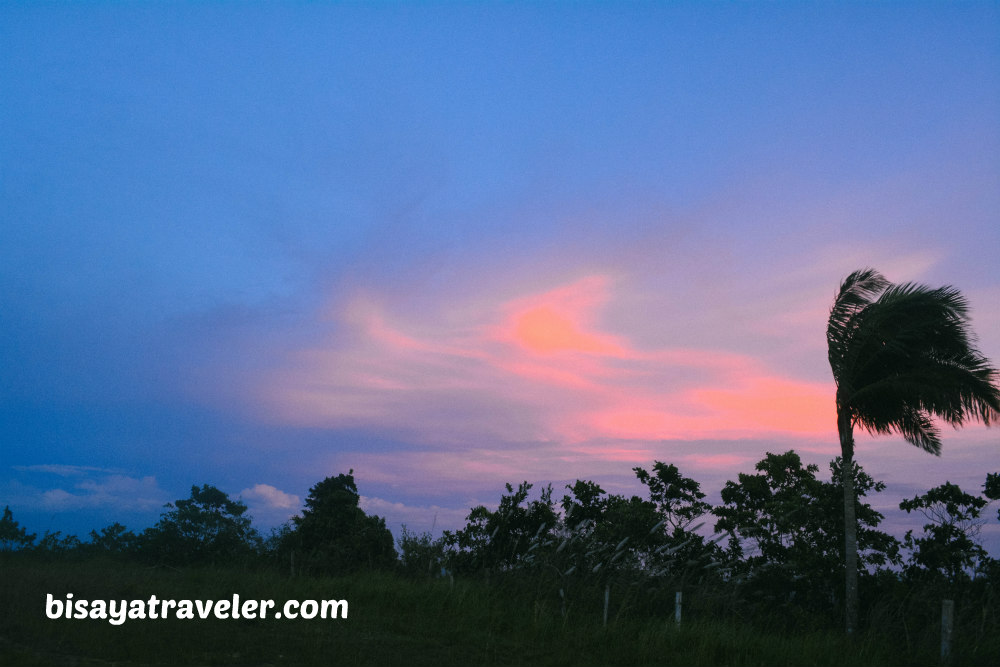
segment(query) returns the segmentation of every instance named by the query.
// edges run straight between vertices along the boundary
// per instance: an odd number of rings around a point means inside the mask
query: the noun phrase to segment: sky
[[[496,505],[505,483],[552,484],[558,498],[577,479],[595,480],[609,493],[642,494],[631,468],[673,462],[717,503],[721,487],[770,453],[794,449],[825,474],[839,447],[824,328],[836,288],[851,271],[871,265],[893,281],[956,286],[968,299],[980,351],[1000,365],[1000,5],[987,2],[937,3],[22,3],[2,2],[0,16],[0,500],[28,530],[84,534],[118,520],[137,530],[154,523],[166,502],[188,497],[191,485],[209,483],[244,501],[264,533],[299,510],[312,484],[353,469],[366,511],[418,532],[459,528],[472,505]],[[872,501],[896,536],[924,521],[898,511],[898,502],[949,480],[974,493],[1000,464],[1000,430],[975,425],[945,432],[939,459],[894,436],[858,436],[857,461],[888,488]],[[1000,525],[994,512],[981,537],[1000,555]]]

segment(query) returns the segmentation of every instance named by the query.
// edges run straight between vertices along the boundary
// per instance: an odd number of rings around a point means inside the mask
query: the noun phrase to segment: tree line
[[[55,555],[109,555],[133,558],[154,564],[175,567],[201,565],[263,564],[270,560],[298,555],[301,569],[331,574],[351,572],[362,567],[372,568],[393,567],[397,560],[393,537],[383,518],[366,514],[359,506],[360,497],[352,471],[327,478],[311,488],[303,511],[265,538],[253,525],[247,505],[212,485],[192,486],[190,496],[167,504],[156,524],[136,534],[117,521],[99,531],[91,531],[88,542],[56,532],[47,532],[39,539],[16,521],[9,507],[5,508],[0,524],[0,551]]]
[[[8,506],[0,520],[0,550],[41,558],[106,555],[171,567],[215,565],[280,568],[294,574],[341,575],[380,568],[418,577],[475,577],[510,583],[527,582],[568,605],[587,590],[614,585],[630,592],[634,608],[666,608],[670,592],[683,590],[694,594],[701,612],[751,617],[767,614],[819,625],[831,624],[844,611],[844,525],[840,517],[844,478],[842,458],[832,460],[826,478],[814,464],[804,464],[796,452],[768,453],[750,473],[741,473],[721,489],[721,505],[711,506],[697,481],[684,476],[675,465],[656,461],[651,469],[633,468],[646,494],[629,496],[607,493],[596,481],[576,480],[557,498],[551,484],[534,492],[531,483],[507,484],[494,510],[483,505],[472,508],[463,527],[435,536],[403,529],[395,541],[383,518],[363,512],[353,471],[327,478],[312,487],[300,513],[264,538],[253,526],[245,504],[211,485],[192,486],[190,497],[167,504],[156,524],[136,534],[118,522],[91,533],[86,541],[48,531],[40,538],[19,525]],[[959,598],[980,611],[979,625],[997,627],[1000,560],[991,557],[977,540],[981,527],[994,519],[989,503],[1000,498],[1000,473],[988,473],[981,488],[971,493],[947,482],[899,504],[900,510],[924,516],[922,531],[908,531],[902,540],[879,530],[885,517],[866,500],[886,487],[854,463],[849,473],[856,499],[858,557],[856,574],[863,581],[862,612],[870,620],[887,598],[904,601],[927,596]]]

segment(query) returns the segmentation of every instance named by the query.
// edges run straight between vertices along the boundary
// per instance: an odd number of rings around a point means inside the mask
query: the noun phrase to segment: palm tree
[[[854,447],[853,428],[858,425],[872,434],[900,433],[905,440],[929,453],[941,455],[940,431],[931,418],[937,417],[956,428],[972,418],[989,425],[1000,417],[1000,374],[976,348],[969,322],[967,301],[950,285],[936,289],[910,283],[895,286],[873,269],[864,269],[850,274],[841,285],[830,313],[827,330],[828,354],[835,381],[839,436],[843,458],[842,477],[844,500],[846,584],[845,597],[847,634],[853,634],[857,625],[858,577],[856,502],[852,476]]]

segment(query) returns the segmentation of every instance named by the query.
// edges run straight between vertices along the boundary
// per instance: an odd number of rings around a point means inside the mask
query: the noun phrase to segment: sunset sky
[[[872,265],[893,281],[954,285],[968,297],[981,352],[1000,364],[1000,5],[993,3],[592,3],[580,3],[0,4],[0,499],[29,530],[85,533],[117,520],[141,530],[194,484],[210,483],[245,501],[264,532],[296,512],[314,483],[353,468],[367,510],[417,531],[459,528],[471,505],[497,503],[505,482],[564,485],[587,478],[616,493],[641,493],[631,467],[673,462],[716,501],[722,485],[771,452],[793,449],[823,469],[838,452],[833,382],[826,356],[825,321],[839,281],[853,270]],[[974,493],[1000,464],[1000,429],[944,430],[943,456],[935,459],[895,437],[859,437],[857,460],[889,489],[875,500],[895,535],[923,523],[896,510],[899,501],[949,480]],[[1000,554],[996,509],[983,537]]]

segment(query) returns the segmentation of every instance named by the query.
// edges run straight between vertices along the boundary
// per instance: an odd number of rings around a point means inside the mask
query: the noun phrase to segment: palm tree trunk
[[[857,627],[858,613],[858,577],[857,528],[855,502],[856,502],[853,481],[853,453],[854,445],[851,420],[849,415],[842,415],[837,419],[842,451],[842,479],[844,499],[845,541],[845,597],[846,631],[849,636],[853,636]]]

